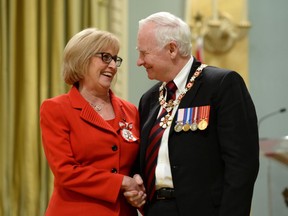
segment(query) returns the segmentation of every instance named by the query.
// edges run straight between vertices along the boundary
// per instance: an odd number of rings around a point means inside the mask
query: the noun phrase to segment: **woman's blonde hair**
[[[111,49],[116,52],[118,52],[120,48],[120,43],[117,37],[111,33],[106,31],[95,29],[97,28],[87,28],[76,34],[70,39],[66,46],[64,50],[63,57],[62,69],[62,73],[65,83],[72,85],[82,79],[85,73],[87,72],[90,60],[90,58],[98,52],[100,52],[104,50]]]

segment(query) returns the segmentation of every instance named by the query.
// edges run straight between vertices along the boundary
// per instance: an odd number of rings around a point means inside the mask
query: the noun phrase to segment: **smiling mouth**
[[[105,72],[101,74],[107,77],[112,78],[113,76],[113,74],[108,72]]]

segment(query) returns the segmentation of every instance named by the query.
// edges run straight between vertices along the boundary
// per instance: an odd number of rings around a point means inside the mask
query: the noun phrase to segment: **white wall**
[[[288,108],[288,27],[287,28],[288,15],[287,11],[288,5],[288,0],[254,0],[249,2],[249,14],[252,25],[250,33],[250,56],[249,60],[250,72],[250,91],[254,101],[259,118],[260,118],[271,112],[278,110],[283,107]],[[288,167],[274,160],[270,160],[261,154],[260,172],[256,182],[252,210],[252,216],[288,216],[288,208],[285,204],[282,192],[288,185]],[[280,138],[288,135],[288,110],[285,113],[277,114],[268,118],[261,123],[259,129],[260,138]]]
[[[254,0],[249,2],[250,6],[250,19],[252,23],[252,28],[250,32],[250,87],[252,96],[253,96],[259,118],[273,111],[278,110],[282,107],[288,108],[288,27],[287,23],[288,19],[287,7],[288,9],[288,0]],[[285,113],[279,114],[269,118],[262,122],[259,129],[260,137],[264,137],[268,138],[273,137],[282,137],[288,135],[288,110]]]

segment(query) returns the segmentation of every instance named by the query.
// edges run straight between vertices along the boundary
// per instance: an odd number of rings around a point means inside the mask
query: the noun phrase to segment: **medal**
[[[133,134],[131,130],[132,130],[133,126],[132,123],[122,122],[123,121],[119,122],[120,129],[120,133],[124,140],[128,141],[129,142],[133,142],[137,140]]]
[[[190,129],[193,131],[196,131],[197,129],[197,123],[195,122],[190,125]]]
[[[184,123],[180,122],[175,125],[174,130],[175,132],[179,132],[183,130],[182,129],[183,124]]]
[[[192,122],[193,122],[190,126],[190,128],[192,131],[196,131],[197,129],[197,121],[198,111],[198,107],[194,107],[193,110],[194,111],[192,117]]]
[[[183,126],[182,130],[183,128],[183,131],[187,132],[190,128],[190,125],[191,124],[187,123]]]
[[[159,122],[160,127],[164,128],[164,129],[171,125],[172,120],[172,116],[171,118],[170,114],[168,114],[163,117],[161,119],[160,124]]]
[[[199,117],[198,128],[201,130],[205,130],[207,128],[209,119],[210,110],[210,106],[208,104],[207,106],[203,106],[199,107]]]
[[[201,130],[205,130],[207,128],[208,124],[206,120],[204,119],[202,119],[198,124],[198,128]]]
[[[121,130],[121,134],[124,139],[129,142],[133,142],[137,140],[133,135],[131,131],[127,129],[125,129],[125,128]]]
[[[159,105],[169,113],[164,117],[161,118],[160,126],[165,129],[166,128],[171,125],[172,119],[171,114],[174,108],[180,104],[180,102],[185,95],[192,87],[193,86],[196,79],[201,73],[203,69],[208,65],[205,64],[201,64],[196,70],[192,76],[189,81],[186,85],[185,89],[182,91],[180,93],[177,99],[173,100],[166,101],[164,97],[164,89],[166,85],[166,82],[163,82],[161,86],[159,88]],[[178,132],[178,125],[177,127],[175,125],[174,129],[175,131],[177,130]],[[177,128],[176,130],[175,127]]]
[[[174,128],[175,133],[176,132],[178,132],[182,131],[183,124],[184,120],[183,117],[184,119],[184,109],[178,109],[177,114],[176,124]]]
[[[185,123],[182,128],[185,132],[189,131],[190,127],[190,125],[192,121],[193,108],[185,108],[184,111],[184,121]]]

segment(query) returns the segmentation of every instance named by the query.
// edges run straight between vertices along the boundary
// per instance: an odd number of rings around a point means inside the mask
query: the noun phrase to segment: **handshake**
[[[146,196],[144,184],[142,179],[140,175],[139,174],[135,174],[132,178],[128,176],[124,176],[122,183],[121,189],[122,189],[124,195],[129,203],[133,206],[137,208],[139,208],[143,206],[145,204],[147,195]]]

